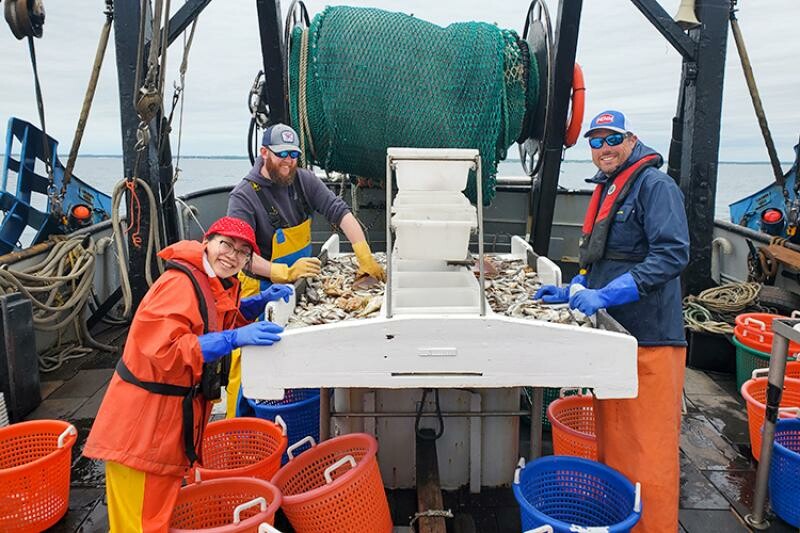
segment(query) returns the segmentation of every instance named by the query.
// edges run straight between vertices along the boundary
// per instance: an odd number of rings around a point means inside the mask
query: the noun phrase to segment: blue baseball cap
[[[289,126],[282,124],[275,124],[267,128],[264,132],[262,139],[262,145],[275,152],[280,152],[285,150],[302,152],[299,145],[299,139],[297,134],[294,129]]]
[[[602,129],[609,130],[621,133],[627,133],[632,131],[630,123],[626,118],[624,114],[615,110],[605,110],[592,119],[589,129],[585,132],[584,137],[588,137],[593,131]]]

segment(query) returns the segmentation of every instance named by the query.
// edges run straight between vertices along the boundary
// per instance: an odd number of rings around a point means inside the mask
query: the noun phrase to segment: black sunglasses
[[[588,139],[589,144],[592,149],[600,149],[603,145],[604,141],[610,147],[616,146],[620,144],[624,141],[626,135],[622,133],[613,133],[603,137],[597,137]]]
[[[294,150],[285,150],[278,152],[276,152],[270,149],[271,152],[280,158],[283,159],[287,157],[291,157],[293,159],[297,159],[300,155],[300,151]]]

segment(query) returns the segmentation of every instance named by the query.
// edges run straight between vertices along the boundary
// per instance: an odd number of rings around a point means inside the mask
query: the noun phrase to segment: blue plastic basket
[[[782,419],[777,422],[773,447],[773,454],[770,471],[769,483],[771,506],[774,512],[782,519],[793,526],[800,527],[800,419]]]
[[[569,533],[579,527],[606,527],[609,533],[627,532],[639,521],[641,513],[640,489],[638,482],[636,487],[618,472],[600,463],[577,457],[549,456],[535,460],[526,466],[523,459],[515,474],[513,489],[515,497],[520,506],[522,530],[526,531],[548,525],[557,533]]]
[[[307,436],[313,436],[315,443],[319,441],[320,406],[320,389],[287,389],[282,400],[268,401],[247,399],[248,404],[255,412],[256,417],[269,420],[274,422],[276,416],[280,415],[286,424],[289,447]],[[285,453],[281,464],[285,464],[288,459]]]

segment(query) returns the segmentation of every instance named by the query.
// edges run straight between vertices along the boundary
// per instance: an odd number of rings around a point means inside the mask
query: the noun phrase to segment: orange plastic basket
[[[309,441],[308,437],[291,446],[287,451],[290,461],[280,469],[272,481],[283,494],[283,510],[296,533],[329,533],[352,532],[392,533],[393,527],[377,461],[378,443],[370,434],[355,433],[337,437],[316,445],[311,438],[312,447],[295,458],[292,453],[294,449]]]
[[[287,446],[287,428],[279,415],[274,423],[264,419],[244,417],[216,421],[208,424],[204,434],[202,446],[202,465],[195,469],[201,479],[206,480],[227,477],[254,477],[269,481],[281,466],[281,458]],[[190,480],[194,479],[195,475],[190,475]]]
[[[800,379],[800,361],[787,361],[785,371],[785,378]],[[754,379],[761,377],[767,378],[769,369],[767,366],[766,368],[758,368],[753,370],[751,374],[751,378]]]
[[[273,484],[257,478],[232,477],[198,482],[181,488],[170,522],[170,533],[187,533],[201,530],[206,533],[258,532],[262,523],[273,524],[276,511],[280,507],[282,499],[280,492]]]
[[[550,404],[547,412],[547,416],[551,423],[554,454],[580,457],[596,461],[598,457],[592,396],[586,395],[576,395],[557,399]]]
[[[774,335],[772,332],[770,323],[769,329],[761,331],[742,325],[736,325],[734,328],[734,336],[743,344],[750,348],[769,355],[771,352]],[[800,344],[790,341],[788,348],[788,354],[791,356],[800,352]]]
[[[57,420],[38,420],[14,424],[0,429],[0,532],[37,532],[45,530],[60,520],[68,509],[70,481],[71,450],[77,439],[77,431],[70,423]]]
[[[741,393],[746,402],[751,448],[751,452],[755,460],[759,461],[762,441],[762,428],[765,416],[765,410],[766,392],[768,381],[767,377],[758,377],[747,381],[742,385]],[[800,411],[800,379],[785,378],[784,387],[779,410],[779,418],[792,418],[797,416]]]

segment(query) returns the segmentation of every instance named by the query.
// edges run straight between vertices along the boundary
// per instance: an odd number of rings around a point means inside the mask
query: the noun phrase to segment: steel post
[[[679,183],[684,195],[690,236],[690,260],[683,277],[686,292],[695,294],[713,285],[711,274],[711,242],[713,237],[715,202],[718,167],[722,99],[730,4],[728,0],[698,0],[696,10],[697,16],[702,23],[701,27],[689,31],[689,35],[697,41],[696,61],[684,58],[683,65],[681,102],[683,118],[680,175]]]
[[[561,0],[559,4],[558,23],[555,36],[554,75],[552,81],[554,94],[552,108],[547,116],[547,132],[545,145],[541,156],[543,159],[541,171],[532,183],[530,211],[533,223],[530,238],[530,243],[536,253],[547,257],[549,247],[561,164],[568,109],[570,100],[572,79],[576,54],[579,25],[583,0]]]
[[[284,62],[286,45],[283,41],[283,27],[280,0],[256,0],[263,65],[265,76],[266,97],[269,108],[269,121],[271,123],[289,123],[288,102],[284,93]]]
[[[753,512],[745,517],[748,524],[756,529],[763,530],[769,528],[769,522],[765,517],[769,477],[775,431],[783,389],[788,352],[789,340],[800,340],[800,333],[793,329],[792,325],[800,324],[800,321],[777,320],[773,322],[774,335],[769,365],[765,415],[760,456],[756,477],[756,483],[753,498]]]
[[[136,75],[138,54],[140,11],[142,3],[138,1],[114,2],[114,32],[119,92],[123,158],[123,175],[127,180],[137,176],[149,184],[157,195],[157,189],[151,186],[156,183],[157,167],[156,155],[152,148],[152,143],[147,143],[142,152],[137,152],[137,131],[140,121],[134,103],[138,90],[136,86]],[[128,255],[129,275],[135,311],[148,288],[145,275],[146,261],[146,243],[140,246],[133,242],[129,233],[128,242]],[[149,207],[147,202],[143,202],[136,221],[140,234],[146,235],[149,230]],[[145,27],[149,28],[151,16],[148,12]],[[141,199],[145,197],[144,191],[138,190]],[[128,197],[126,204],[130,206],[130,191]],[[133,218],[133,213],[128,213],[129,221]],[[150,175],[154,167],[156,174]]]

